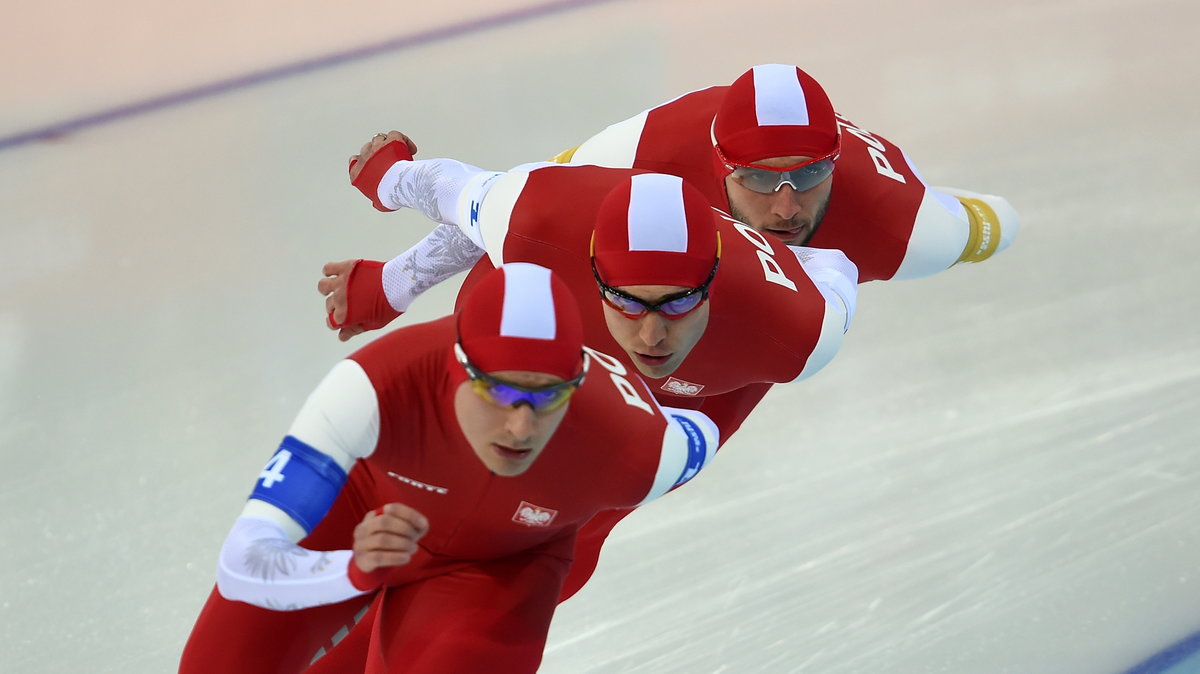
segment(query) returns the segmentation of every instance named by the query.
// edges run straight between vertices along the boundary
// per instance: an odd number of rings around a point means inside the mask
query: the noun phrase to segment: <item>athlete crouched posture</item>
[[[554,161],[651,171],[679,176],[702,193],[713,206],[762,234],[787,245],[841,250],[857,267],[858,281],[922,279],[960,264],[982,262],[1010,246],[1022,226],[1019,215],[1004,197],[952,187],[934,187],[927,183],[908,154],[892,142],[838,114],[820,83],[795,65],[765,64],[752,67],[728,86],[714,86],[684,94],[612,125],[556,157]],[[428,287],[471,267],[481,254],[452,227],[440,227],[411,249],[389,261],[369,279],[386,291],[386,298],[339,325],[341,339],[386,325]],[[379,134],[359,154],[364,156],[390,141],[403,141],[414,154],[417,146],[401,132]]]
[[[489,253],[462,283],[465,293],[494,263],[525,262],[548,266],[561,276],[581,305],[586,342],[622,357],[626,367],[642,373],[660,404],[701,410],[719,426],[722,442],[731,436],[773,384],[803,380],[823,368],[838,351],[854,311],[857,287],[854,266],[838,251],[785,246],[712,208],[699,191],[677,176],[594,166],[553,164],[502,173],[484,171],[451,159],[412,160],[407,145],[382,133],[357,155],[354,183],[380,209],[416,208],[429,217],[461,228],[472,244]],[[380,273],[380,264],[354,260],[326,265],[327,277],[318,282],[332,320],[358,325],[380,305],[380,284],[361,273]],[[563,589],[566,598],[589,577],[605,533],[626,511],[609,510],[580,531],[572,572]],[[419,270],[436,266],[436,259],[415,265]]]
[[[475,287],[456,316],[394,330],[337,364],[309,397],[273,457],[269,460],[219,554],[216,587],[201,613],[182,655],[182,672],[301,672],[326,649],[312,671],[425,672],[534,672],[540,663],[548,626],[568,568],[577,527],[601,509],[634,506],[661,495],[697,472],[712,457],[718,442],[716,427],[700,412],[658,407],[643,383],[611,357],[584,347],[578,309],[566,286],[545,267],[521,263],[499,267]],[[338,645],[330,644],[358,615],[361,619]]]

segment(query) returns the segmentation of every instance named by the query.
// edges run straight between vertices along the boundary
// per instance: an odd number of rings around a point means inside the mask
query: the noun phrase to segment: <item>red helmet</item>
[[[577,304],[565,283],[547,268],[528,263],[510,263],[501,266],[484,277],[464,301],[458,313],[457,324],[459,343],[472,364],[484,372],[518,370],[550,374],[569,380],[583,371],[583,331]]]
[[[719,158],[725,164],[736,166],[751,166],[766,158],[792,156],[818,157],[836,155],[840,144],[840,135],[833,107],[824,90],[811,76],[795,66],[776,64],[756,65],[735,80],[725,95],[712,124],[712,139]]]
[[[597,275],[609,286],[647,285],[700,286],[712,272],[719,254],[714,211],[700,191],[676,176],[648,173],[632,176],[614,188],[601,204],[597,217],[593,240],[593,252]]]

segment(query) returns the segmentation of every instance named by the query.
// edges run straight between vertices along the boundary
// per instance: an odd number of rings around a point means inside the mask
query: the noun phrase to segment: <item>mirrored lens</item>
[[[674,316],[685,314],[696,308],[704,300],[703,293],[698,292],[669,301],[663,304],[660,309],[663,313]]]
[[[487,400],[503,407],[512,407],[523,402],[528,404],[535,410],[551,410],[556,409],[566,402],[574,392],[576,386],[569,383],[540,390],[528,391],[510,386],[496,380],[488,381],[479,379],[472,382],[475,390]]]
[[[633,299],[613,293],[607,289],[603,291],[605,300],[615,308],[622,313],[629,316],[639,316],[646,313],[647,309],[645,305]]]
[[[683,296],[660,303],[645,303],[620,294],[611,289],[604,289],[602,297],[604,301],[630,319],[638,319],[652,311],[659,312],[671,320],[679,318],[689,313],[700,305],[706,298],[706,294],[701,287]]]
[[[790,184],[794,190],[802,192],[811,189],[826,179],[833,172],[834,162],[830,159],[825,159],[787,172],[741,167],[734,170],[732,175],[746,188],[759,193],[769,194],[781,188],[783,184]]]

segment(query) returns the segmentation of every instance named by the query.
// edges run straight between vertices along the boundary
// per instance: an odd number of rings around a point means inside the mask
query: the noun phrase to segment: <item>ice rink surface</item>
[[[496,169],[551,156],[609,124],[688,90],[729,82],[755,62],[798,63],[824,84],[840,113],[903,147],[929,182],[1003,195],[1021,212],[1024,227],[1012,248],[985,263],[922,280],[864,285],[848,341],[831,366],[808,382],[776,388],[703,476],[630,518],[615,531],[594,581],[556,614],[542,672],[1109,674],[1123,672],[1200,629],[1200,210],[1196,199],[1200,143],[1199,8],[1183,0],[1057,0],[757,3],[624,0],[474,30],[0,149],[0,260],[8,292],[0,311],[0,532],[0,670],[7,672],[170,672],[213,579],[217,551],[254,479],[306,395],[333,364],[365,341],[340,344],[324,327],[316,283],[324,261],[397,254],[429,230],[415,213],[378,214],[345,181],[345,159],[376,131],[397,128],[416,138],[423,157],[451,156]],[[139,0],[80,9],[59,1],[8,9],[0,92],[0,138],[200,85],[537,4],[532,0],[413,9],[400,2],[301,14],[295,4],[220,2],[173,11]],[[449,311],[455,283],[429,293],[400,324],[425,320]]]

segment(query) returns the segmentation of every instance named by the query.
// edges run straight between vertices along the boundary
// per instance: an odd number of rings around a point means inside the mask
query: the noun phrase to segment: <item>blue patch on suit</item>
[[[697,474],[704,465],[707,457],[707,442],[703,433],[698,425],[689,418],[679,415],[671,415],[681,426],[688,437],[688,455],[685,467],[675,482],[674,486],[680,485],[688,481]]]
[[[327,513],[347,479],[347,475],[338,463],[322,452],[289,435],[284,438],[276,452],[263,469],[250,497],[272,504],[284,511],[303,527],[309,534]]]

